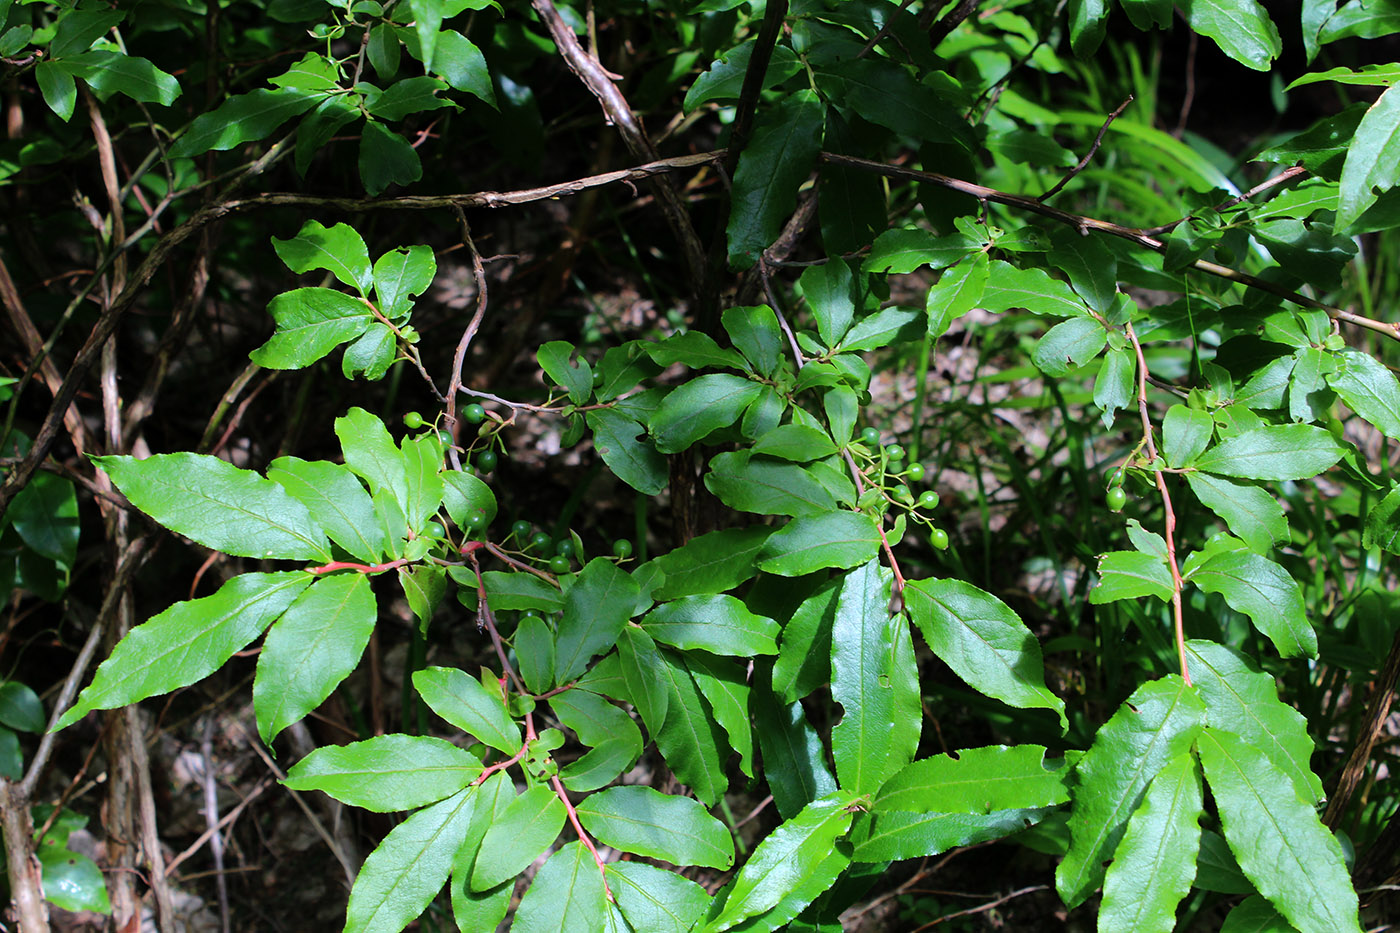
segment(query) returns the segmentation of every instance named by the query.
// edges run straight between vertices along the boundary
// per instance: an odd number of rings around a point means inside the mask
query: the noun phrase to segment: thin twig
[[[1211,209],[1220,213],[1245,201],[1260,193],[1309,173],[1302,166],[1293,166],[1269,178],[1243,193],[1225,200]],[[1150,228],[1145,228],[1143,232],[1154,237],[1169,232],[1190,218],[1190,214],[1169,223]]]
[[[458,390],[462,384],[462,375],[468,349],[482,322],[488,305],[488,289],[482,259],[472,237],[470,225],[461,206],[454,206],[462,231],[462,240],[470,255],[477,290],[475,311],[460,339],[455,350],[447,393],[445,414],[446,428],[456,436],[456,409]],[[455,470],[462,468],[455,447],[448,451]]]
[[[213,740],[214,719],[211,715],[205,719],[200,749],[202,761],[202,776],[204,811],[211,857],[213,861],[220,915],[222,933],[229,933],[230,927],[229,903],[224,861],[224,841],[218,830],[220,823],[218,808],[217,783],[214,771]],[[170,869],[168,865],[165,869],[168,877]]]
[[[990,902],[982,905],[942,916],[915,929],[912,933],[917,933],[940,925],[950,920],[985,912],[993,909],[1015,898],[1034,892],[1048,889],[1048,885],[1036,885],[1022,888]]]
[[[243,799],[213,825],[208,827],[196,840],[167,864],[166,869],[167,876],[173,876],[177,867],[199,851],[203,845],[237,819],[246,808],[273,783],[264,776]]]
[[[1065,187],[1067,183],[1084,170],[1097,152],[1110,126],[1123,112],[1134,99],[1134,95],[1129,95],[1106,119],[1102,125],[1092,145],[1079,162],[1052,187],[1037,199],[1043,202],[1047,201]]]
[[[769,304],[776,316],[781,328],[787,339],[798,371],[804,367],[806,362],[790,326],[772,288],[768,264],[764,256],[760,255],[758,264],[763,287]]]

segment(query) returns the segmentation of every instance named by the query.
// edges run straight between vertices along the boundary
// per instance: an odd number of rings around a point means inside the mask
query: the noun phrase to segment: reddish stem
[[[363,574],[379,573],[406,565],[411,562],[404,557],[387,563],[370,565],[355,562],[341,561],[333,561],[327,564],[316,567],[308,568],[308,572],[319,575],[345,569],[351,569]]]

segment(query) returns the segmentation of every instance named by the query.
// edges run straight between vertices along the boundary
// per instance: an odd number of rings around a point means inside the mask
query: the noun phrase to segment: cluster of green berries
[[[478,473],[492,473],[499,463],[499,455],[492,445],[494,431],[482,433],[487,436],[487,447],[476,454],[473,463]],[[487,419],[487,412],[482,405],[474,403],[464,407],[461,412],[462,419],[471,424],[480,425]],[[427,422],[418,411],[409,411],[403,417],[403,422],[410,430],[417,430],[426,426]],[[438,430],[444,446],[453,446],[455,441],[451,433],[445,430]]]
[[[896,479],[904,481],[890,484],[881,483],[883,493],[886,498],[908,509],[912,518],[930,526],[929,540],[934,549],[943,550],[949,546],[949,537],[944,529],[933,526],[931,521],[923,512],[931,511],[939,505],[940,497],[936,491],[926,489],[915,498],[907,483],[921,483],[925,477],[925,467],[919,463],[906,464],[907,453],[903,447],[895,443],[884,446],[881,453],[879,430],[873,427],[865,427],[860,434],[859,440],[866,449],[877,452],[869,458],[873,464],[883,459],[883,469],[873,472],[885,481]]]
[[[513,523],[510,537],[519,551],[545,562],[551,573],[560,574],[569,572],[577,555],[577,546],[574,540],[568,538],[555,542],[550,535],[542,531],[532,533],[533,527],[530,522],[522,519]],[[613,554],[619,560],[627,560],[633,553],[633,543],[625,538],[614,541]]]

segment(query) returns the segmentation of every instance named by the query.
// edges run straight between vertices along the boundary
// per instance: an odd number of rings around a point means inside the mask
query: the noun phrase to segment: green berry
[[[487,523],[487,518],[485,513],[480,511],[474,511],[468,516],[467,523],[468,529],[475,531],[484,528]]]
[[[917,504],[919,508],[926,509],[933,509],[937,507],[940,501],[939,495],[936,491],[930,490],[925,490],[919,497]]]
[[[903,472],[905,467],[903,460],[889,460],[887,463],[887,470],[889,473],[898,474]]]
[[[437,434],[444,447],[451,447],[455,445],[455,440],[451,432],[445,429],[440,429]]]
[[[906,453],[903,447],[897,444],[890,444],[884,450],[889,461],[902,461],[906,458]]]
[[[472,403],[466,406],[463,410],[462,414],[464,419],[473,424],[479,424],[485,419],[486,415],[485,409],[479,404]]]
[[[434,520],[426,524],[424,531],[424,535],[428,537],[439,538],[445,537],[446,532],[442,525]]]
[[[542,550],[548,547],[551,542],[550,536],[544,532],[536,532],[531,539],[530,546],[537,550]]]
[[[517,520],[512,525],[511,535],[520,542],[523,543],[529,538],[532,526],[528,521],[522,520]]]
[[[498,455],[494,450],[488,449],[478,454],[476,460],[476,466],[482,472],[488,473],[494,471],[498,462]]]
[[[613,549],[614,554],[619,558],[624,560],[630,557],[633,552],[633,546],[631,541],[627,539],[620,539],[614,542]]]
[[[569,558],[573,556],[575,552],[575,546],[573,541],[569,539],[565,539],[558,542],[555,549],[556,555],[562,557]]]
[[[880,435],[878,429],[871,427],[867,427],[862,430],[860,437],[861,442],[872,448],[878,447],[880,440]]]
[[[905,473],[907,480],[911,482],[920,482],[924,479],[925,473],[925,469],[923,465],[919,463],[914,463],[909,465]]]
[[[425,423],[421,414],[416,411],[409,411],[403,415],[402,420],[406,427],[415,430],[421,428]]]
[[[930,543],[932,547],[938,550],[945,550],[949,545],[949,537],[946,531],[940,528],[936,528],[931,530],[929,537]]]
[[[554,556],[549,563],[550,570],[556,574],[568,573],[571,565],[568,557],[560,556]]]
[[[1128,498],[1126,493],[1120,486],[1109,489],[1105,497],[1106,504],[1111,511],[1116,512],[1120,511],[1125,507]]]

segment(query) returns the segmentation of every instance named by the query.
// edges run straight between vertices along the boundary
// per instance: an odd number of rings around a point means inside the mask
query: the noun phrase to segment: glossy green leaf
[[[329,561],[331,555],[325,533],[303,505],[276,483],[211,456],[183,452],[154,456],[141,460],[131,457],[93,457],[93,462],[103,469],[132,504],[166,527],[207,546],[235,556]]]
[[[685,95],[682,108],[688,113],[708,101],[720,99],[737,99],[740,95],[745,77],[757,40],[750,40],[721,54],[706,71],[699,75]],[[781,44],[774,47],[763,78],[762,89],[775,86],[801,69],[801,64],[792,50],[785,45]]]
[[[1045,374],[1056,377],[1065,376],[1094,358],[1107,344],[1107,332],[1099,321],[1086,317],[1077,317],[1057,323],[1038,341],[1032,355],[1033,362]]]
[[[1184,8],[1187,22],[1192,31],[1213,39],[1224,53],[1239,63],[1258,71],[1270,71],[1273,60],[1281,54],[1282,45],[1279,33],[1264,5],[1256,0],[1194,0]]]
[[[44,900],[66,911],[91,911],[102,914],[111,914],[111,907],[102,870],[90,857],[55,845],[39,845],[36,857],[40,866]]]
[[[342,358],[342,373],[348,379],[352,379],[359,373],[363,373],[367,380],[376,381],[384,376],[395,360],[397,347],[396,337],[389,327],[376,321],[370,325],[362,335],[345,348]]]
[[[401,451],[393,441],[382,421],[374,415],[358,407],[352,407],[345,416],[335,419],[335,431],[342,445],[346,466],[356,474],[367,481],[372,492],[383,490],[389,494],[403,507],[408,501],[408,484],[406,468]]]
[[[666,721],[670,692],[664,670],[667,663],[662,657],[655,643],[645,631],[634,625],[627,625],[618,639],[618,657],[622,675],[627,687],[627,697],[637,710],[653,737],[662,730]]]
[[[412,14],[415,34],[418,40],[416,55],[424,65],[425,69],[431,71],[435,55],[436,43],[442,22],[448,15],[446,0],[409,0],[408,6]]]
[[[580,571],[565,595],[564,613],[557,626],[555,677],[561,683],[567,683],[581,675],[593,657],[608,650],[614,645],[641,592],[636,581],[610,560],[596,557]]]
[[[801,90],[786,96],[774,107],[761,110],[748,143],[741,155],[734,175],[731,193],[731,211],[726,232],[730,265],[746,270],[756,262],[759,254],[776,240],[783,224],[795,208],[798,188],[808,177],[819,153],[824,108],[813,90]]]
[[[381,81],[391,81],[397,73],[399,66],[401,46],[400,41],[392,25],[385,22],[370,29],[366,45],[367,57]]]
[[[1335,227],[1339,232],[1347,230],[1376,200],[1378,195],[1392,188],[1400,168],[1400,93],[1389,87],[1365,113],[1348,147],[1346,160],[1343,167]]]
[[[1184,572],[1194,584],[1207,592],[1219,593],[1231,607],[1249,616],[1256,628],[1270,639],[1283,657],[1316,657],[1317,636],[1308,620],[1301,588],[1291,575],[1278,564],[1250,551],[1238,550],[1215,554],[1196,567],[1184,566]]]
[[[541,367],[554,383],[565,389],[568,393],[570,400],[577,404],[582,404],[592,393],[592,372],[587,362],[581,358],[577,363],[571,361],[574,351],[573,345],[565,341],[549,341],[538,347],[537,358]]]
[[[369,563],[377,563],[389,549],[382,528],[375,519],[372,501],[362,485],[345,466],[325,461],[307,461],[292,457],[282,457],[272,462],[267,472],[268,478],[281,486],[294,498],[305,506],[315,521],[323,527],[332,541],[360,560]]]
[[[760,684],[756,684],[753,705],[757,738],[760,746],[762,767],[779,813],[785,818],[790,818],[811,802],[836,790],[838,784],[825,763],[825,744],[807,719],[801,701],[795,701],[784,706]]]
[[[969,255],[945,271],[929,290],[926,299],[927,336],[936,339],[944,334],[953,321],[978,306],[989,276],[989,263],[986,252],[979,251]]]
[[[346,930],[399,931],[423,912],[447,881],[455,855],[472,823],[478,788],[468,787],[449,798],[415,813],[392,830],[364,862],[352,889],[347,910]]]
[[[72,73],[62,62],[42,61],[35,66],[34,73],[45,103],[65,123],[71,118],[76,104],[77,89]]]
[[[436,514],[443,500],[445,485],[440,474],[443,468],[443,449],[440,439],[432,431],[415,436],[405,436],[401,443],[401,453],[404,464],[407,493],[404,504],[407,519],[412,530],[421,531],[428,520]]]
[[[853,859],[859,862],[880,862],[934,856],[953,848],[1001,838],[1021,831],[1039,822],[1052,812],[1048,807],[996,811],[986,814],[951,813],[916,813],[905,811],[881,812],[861,815],[852,831]]]
[[[919,81],[911,71],[887,58],[870,57],[832,63],[829,71],[816,72],[817,82],[827,96],[869,121],[914,139],[953,144],[969,150],[972,146],[972,135],[967,122],[955,103],[956,87],[944,73],[934,72]]]
[[[831,260],[823,264],[810,267],[803,272],[799,280],[799,286],[817,326],[821,339],[828,347],[836,345],[852,324],[856,310],[855,282],[849,265],[843,260]]]
[[[344,745],[330,745],[316,749],[289,769],[284,785],[296,791],[319,790],[344,803],[377,812],[392,812],[412,809],[430,804],[456,793],[469,785],[482,772],[482,764],[476,757],[444,740],[432,737],[390,734]]]
[[[1153,26],[1163,29],[1170,29],[1173,13],[1173,0],[1120,0],[1120,4],[1135,27],[1144,31]]]
[[[410,610],[418,620],[420,632],[426,633],[430,622],[446,593],[446,576],[444,567],[423,563],[396,567],[396,573]]]
[[[416,152],[407,140],[373,120],[367,120],[362,131],[358,162],[359,173],[366,192],[374,197],[379,195],[392,184],[408,185],[422,178],[422,167]]]
[[[727,308],[722,314],[722,324],[734,345],[758,374],[769,378],[775,373],[786,351],[785,342],[776,316],[772,309],[765,305]]]
[[[1288,91],[1301,86],[1323,82],[1334,82],[1339,84],[1390,87],[1400,80],[1400,67],[1395,64],[1372,64],[1355,69],[1344,66],[1338,66],[1324,71],[1305,74],[1289,83],[1283,90]]]
[[[521,618],[517,626],[514,641],[519,672],[528,690],[536,694],[544,693],[554,686],[554,644],[552,627],[537,615],[529,615]]]
[[[1105,316],[1112,314],[1118,298],[1117,257],[1101,236],[1084,236],[1080,231],[1062,228],[1051,235],[1052,247],[1047,256],[1050,263],[1066,275],[1075,291],[1089,307]]]
[[[728,595],[712,594],[682,597],[661,604],[642,620],[643,629],[656,641],[683,649],[702,649],[715,654],[742,657],[777,653],[776,638],[780,628],[774,620],[750,612],[740,600]]]
[[[757,560],[772,532],[771,528],[759,525],[749,527],[725,529],[700,536],[658,558],[656,562],[665,573],[662,583],[653,593],[654,599],[663,600],[684,596],[722,592],[734,588],[757,574]]]
[[[458,669],[442,667],[430,667],[414,672],[412,679],[414,687],[427,705],[443,719],[489,746],[510,755],[519,752],[523,743],[519,727],[512,719],[500,694],[488,693],[480,682]]]
[[[498,106],[488,66],[483,54],[477,46],[460,33],[452,30],[444,30],[437,35],[433,60],[433,70],[438,74],[454,89],[471,94],[494,108]]]
[[[363,116],[358,106],[359,95],[338,95],[323,99],[298,125],[294,159],[297,173],[304,177],[308,171],[312,158],[327,145],[336,132],[349,123]]]
[[[356,667],[376,624],[377,608],[367,575],[351,572],[317,578],[295,601],[269,631],[259,656],[253,691],[255,714],[261,739],[269,746],[276,735],[317,708]]]
[[[324,99],[324,94],[299,88],[257,89],[231,98],[214,110],[198,116],[170,148],[170,158],[188,158],[213,150],[219,151],[231,149],[243,143],[260,140],[269,136],[288,120],[309,110]]]
[[[310,574],[300,572],[248,573],[232,578],[211,596],[178,603],[131,630],[98,669],[91,684],[80,694],[75,705],[58,720],[53,731],[64,728],[93,709],[112,709],[193,684],[222,666],[236,652],[242,650],[282,613],[314,579]]]
[[[1351,409],[1391,439],[1400,439],[1400,382],[1389,368],[1368,353],[1352,349],[1344,349],[1331,357],[1339,363],[1336,370],[1327,376],[1327,383]]]
[[[1190,465],[1208,446],[1214,432],[1214,422],[1207,413],[1189,408],[1184,405],[1176,404],[1168,409],[1162,424],[1163,439],[1162,443],[1163,453],[1171,467],[1178,468]]]
[[[725,374],[708,374],[696,378],[680,386],[667,395],[651,419],[650,430],[658,450],[663,453],[676,453],[689,447],[716,429],[728,426],[738,420],[743,411],[760,393],[762,386],[743,377]]]
[[[1105,34],[1109,8],[1106,0],[1070,0],[1068,9],[1072,50],[1077,57],[1084,58],[1091,56],[1099,47]]]
[[[871,808],[884,812],[894,811],[987,814],[1000,810],[1047,807],[1062,803],[1068,799],[1067,777],[1068,767],[1061,762],[1057,766],[1047,767],[1045,747],[1037,745],[997,746],[957,750],[955,758],[949,754],[937,755],[907,764],[881,786],[874,798]]]
[[[41,733],[45,730],[46,722],[42,704],[36,693],[25,684],[13,680],[0,682],[0,723],[14,730],[33,733]]]
[[[469,527],[471,518],[477,514],[484,518],[483,527],[493,519],[497,512],[497,502],[493,491],[484,481],[464,471],[446,470],[441,475],[444,484],[443,504],[452,520],[461,528]],[[515,608],[544,608],[534,605]],[[504,606],[499,608],[512,608]]]
[[[311,220],[305,223],[295,237],[287,239],[272,238],[273,247],[286,266],[293,272],[304,273],[314,270],[328,270],[343,284],[358,290],[362,296],[367,296],[374,283],[374,276],[365,243],[359,233],[348,224],[340,223],[328,228],[317,221]],[[356,302],[364,310],[368,311],[363,302]]]
[[[74,7],[59,18],[48,52],[49,58],[60,59],[86,51],[100,38],[125,18],[125,12],[91,7]]]
[[[574,731],[580,742],[591,750],[561,769],[561,777],[566,787],[576,792],[595,790],[610,783],[637,761],[643,750],[641,733],[632,718],[626,712],[594,693],[573,688],[550,698],[551,708],[564,726]],[[517,633],[517,652],[519,648],[519,633]]]
[[[803,463],[831,456],[837,452],[837,447],[825,431],[811,425],[788,423],[766,432],[756,439],[751,448],[752,452],[793,462]]]
[[[445,82],[426,76],[418,76],[397,81],[385,89],[382,94],[369,96],[367,108],[371,114],[385,121],[396,122],[411,114],[455,106],[451,101],[437,97],[437,93],[447,87]]]
[[[3,517],[13,528],[28,549],[66,569],[73,567],[76,561],[80,532],[80,518],[74,486],[71,480],[53,473],[39,472],[15,496]]]
[[[1190,889],[1197,870],[1195,862],[1201,833],[1198,821],[1202,812],[1202,789],[1200,773],[1193,756],[1188,752],[1170,759],[1149,785],[1140,807],[1133,815],[1106,874],[1104,898],[1099,913],[1098,928],[1103,931],[1130,930],[1146,933],[1170,933],[1175,929],[1177,906]]]
[[[594,436],[594,447],[612,472],[639,492],[648,495],[657,495],[665,488],[669,480],[669,468],[665,459],[643,435],[644,429],[638,422],[613,409],[603,408],[585,412],[585,419]]]
[[[1186,646],[1188,667],[1200,696],[1206,703],[1206,724],[1236,734],[1266,755],[1276,768],[1288,776],[1302,799],[1316,804],[1323,799],[1323,785],[1309,765],[1316,746],[1309,734],[1307,719],[1280,700],[1274,679],[1233,648],[1213,642],[1191,639]]]
[[[1362,545],[1369,548],[1378,547],[1388,552],[1400,554],[1400,487],[1393,487],[1388,494],[1368,512],[1363,532]]]
[[[436,274],[436,264],[431,247],[419,245],[386,251],[374,264],[372,272],[375,294],[381,311],[392,318],[406,312],[412,307],[412,298],[422,294],[431,286]]]
[[[1205,472],[1239,478],[1269,480],[1311,479],[1335,464],[1345,452],[1325,429],[1312,425],[1293,424],[1264,426],[1230,437],[1211,448],[1195,460],[1195,467]]]
[[[737,662],[713,656],[701,651],[691,651],[684,655],[686,666],[696,687],[708,704],[712,717],[725,732],[729,744],[739,755],[738,767],[745,776],[753,777],[753,755],[752,712],[746,667]]]
[[[1258,894],[1247,898],[1230,911],[1220,928],[1220,933],[1297,933],[1296,928],[1290,924],[1282,917],[1268,900]]]
[[[679,875],[642,862],[620,861],[608,863],[605,867],[606,877],[619,909],[632,931],[646,931],[650,933],[689,933],[698,918],[704,916],[710,901],[710,895],[696,883]]]
[[[1174,588],[1169,568],[1160,557],[1135,551],[1116,551],[1100,555],[1097,571],[1100,578],[1088,596],[1092,604],[1104,604],[1125,599],[1136,599],[1146,596],[1154,596],[1163,601],[1170,601]]]
[[[1336,837],[1323,826],[1312,806],[1297,795],[1292,781],[1261,751],[1233,733],[1207,727],[1197,742],[1200,758],[1220,815],[1223,833],[1245,874],[1289,922],[1303,930],[1360,932],[1357,899]]]
[[[864,513],[833,511],[821,515],[795,518],[768,538],[761,551],[758,565],[763,571],[782,576],[799,576],[827,568],[850,568],[864,563],[874,556],[879,546],[879,536],[873,521]]]
[[[846,574],[837,601],[831,635],[831,697],[842,706],[842,717],[832,730],[831,739],[837,774],[843,789],[855,793],[874,793],[887,777],[906,763],[893,753],[891,727],[895,714],[895,693],[893,685],[891,626],[906,624],[901,617],[889,612],[890,582],[874,559]]]
[[[1122,840],[1130,817],[1138,807],[1148,785],[1170,760],[1187,752],[1204,726],[1205,704],[1179,675],[1172,674],[1140,686],[1097,733],[1090,749],[1076,765],[1078,783],[1072,793],[1074,803],[1070,819],[1071,845],[1056,874],[1057,887],[1067,906],[1077,906],[1104,880],[1104,865]]]
[[[865,272],[908,273],[925,266],[938,270],[952,265],[979,248],[979,244],[962,234],[938,236],[926,230],[911,227],[887,230],[877,237],[862,267]]]
[[[830,680],[831,635],[842,580],[838,577],[821,586],[794,610],[783,626],[779,642],[779,655],[774,664],[772,683],[773,691],[787,704],[806,696]]]
[[[837,501],[820,481],[800,465],[751,456],[747,451],[726,452],[713,458],[705,478],[706,487],[727,505],[738,510],[766,514],[798,516],[820,515],[835,510]]]
[[[1089,310],[1066,282],[1052,278],[1042,269],[1033,268],[1021,269],[999,260],[990,263],[987,281],[979,304],[987,310],[999,312],[1015,308],[1024,308],[1032,313],[1071,318],[1086,316]]]
[[[584,828],[597,839],[617,849],[667,861],[679,866],[698,865],[724,871],[734,864],[735,851],[733,841],[725,825],[709,814],[700,803],[689,798],[666,795],[644,786],[619,786],[594,794],[578,804],[577,811]]]
[[[905,588],[905,601],[912,621],[918,626],[930,648],[964,681],[981,692],[1018,708],[1042,708],[1054,711],[1065,724],[1064,702],[1045,687],[1040,645],[1014,612],[997,598],[961,580],[911,581]]]
[[[506,880],[513,878],[527,867],[557,839],[566,819],[566,811],[563,803],[551,788],[535,784],[513,799],[486,830],[473,870],[470,888],[478,892],[487,890]]]
[[[494,930],[504,918],[511,904],[514,892],[514,878],[485,891],[476,892],[471,889],[470,878],[486,832],[503,814],[516,795],[516,789],[508,773],[498,770],[478,786],[474,813],[468,830],[453,860],[449,890],[452,904],[453,917],[461,931]]]
[[[1277,500],[1264,489],[1204,473],[1188,472],[1185,479],[1199,500],[1223,519],[1231,533],[1243,540],[1257,553],[1266,553],[1277,545],[1285,543],[1290,539],[1287,521]]]
[[[119,92],[135,101],[170,106],[182,92],[177,80],[145,58],[127,55],[111,49],[95,49],[66,59],[63,65],[76,76],[82,78],[99,98],[104,100],[111,95]],[[183,141],[182,137],[169,152],[172,158]],[[210,148],[230,148],[230,146],[210,146],[200,152]],[[247,127],[239,127],[237,132],[246,132]],[[244,139],[263,138],[245,135]],[[203,119],[203,115],[196,119],[196,123]],[[280,100],[274,107],[280,107]]]
[[[550,856],[533,880],[519,905],[512,928],[517,933],[561,933],[602,930],[608,904],[603,877],[593,856],[580,841],[567,844]]]
[[[272,369],[292,369],[303,368],[320,359],[341,344],[355,339],[365,332],[374,319],[370,309],[363,301],[332,289],[309,287],[285,292],[275,297],[268,305],[268,311],[276,323],[276,330],[266,343],[251,352],[248,357],[258,365]]]
[[[658,343],[645,344],[645,351],[657,365],[664,367],[679,363],[694,369],[713,367],[730,368],[743,371],[749,367],[741,355],[733,350],[719,347],[712,338],[702,332],[693,330],[671,336]]]
[[[704,928],[708,933],[718,933],[736,926],[748,918],[759,916],[777,906],[790,892],[803,891],[808,903],[829,886],[850,856],[845,854],[841,864],[825,866],[827,870],[818,875],[813,871],[836,849],[837,841],[845,835],[851,825],[852,813],[847,806],[850,798],[838,793],[810,804],[795,817],[782,823],[761,842],[729,886],[723,905]],[[775,922],[774,927],[787,922],[788,918]]]
[[[721,728],[715,721],[681,658],[668,650],[660,650],[662,663],[656,674],[668,692],[665,719],[660,731],[653,730],[653,737],[667,764],[680,780],[691,788],[699,800],[711,806],[717,803],[727,787],[723,766],[730,750]]]
[[[841,349],[849,352],[881,349],[893,343],[917,339],[926,329],[923,314],[916,310],[895,307],[882,310],[865,316],[855,323],[841,340]]]

